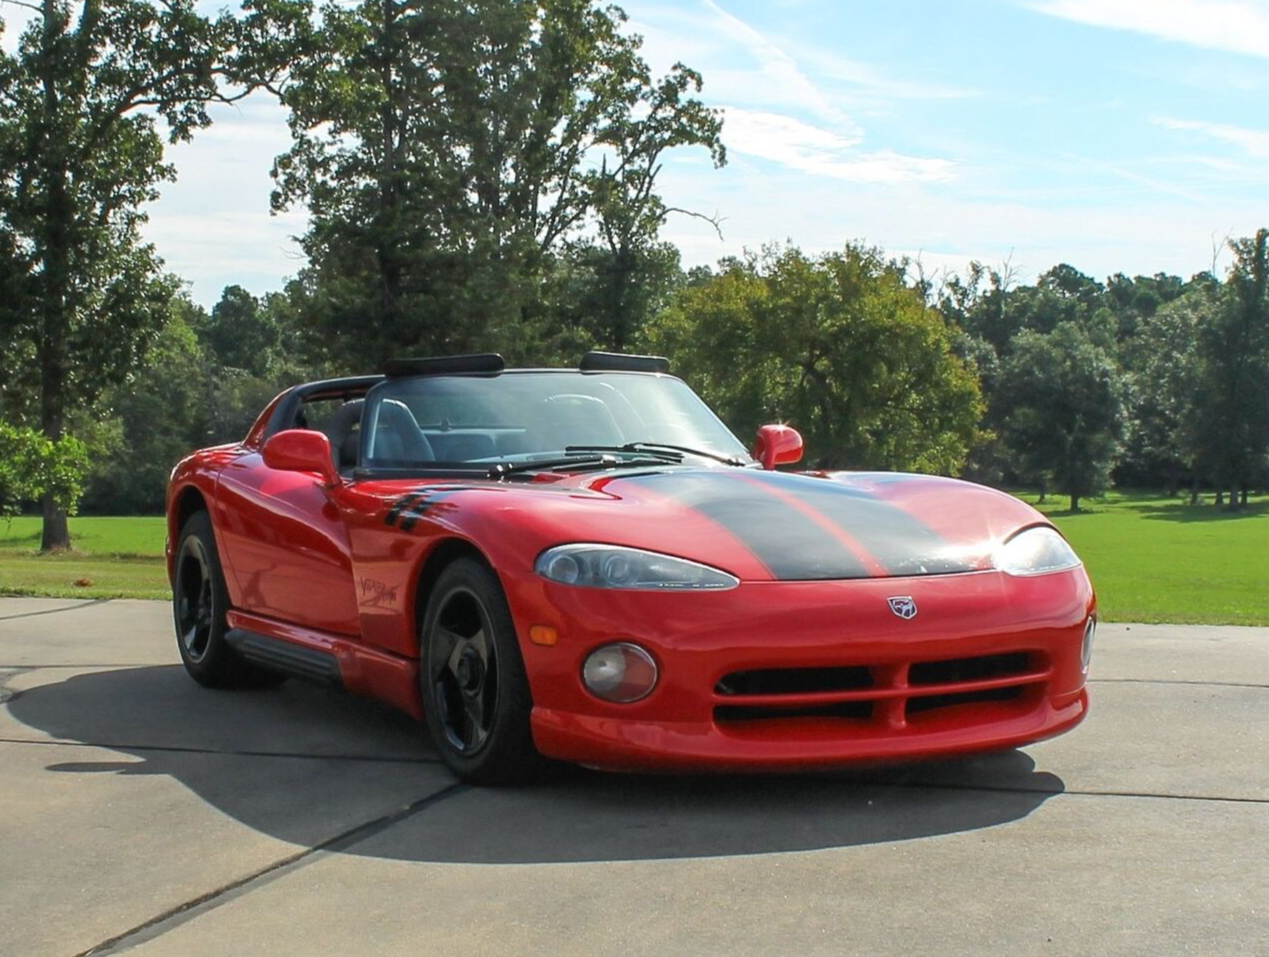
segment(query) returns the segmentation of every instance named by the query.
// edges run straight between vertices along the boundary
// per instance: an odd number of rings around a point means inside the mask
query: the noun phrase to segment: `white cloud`
[[[1269,59],[1269,4],[1252,0],[1039,0],[1030,4],[1032,9],[1048,15],[1096,26],[1142,33],[1170,41]]]
[[[782,91],[789,100],[821,117],[840,125],[849,125],[849,119],[801,68],[795,59],[746,22],[729,13],[712,0],[702,0],[702,4],[713,16],[714,30],[741,46],[758,65],[759,82]]]
[[[888,150],[865,152],[858,149],[861,138],[856,135],[844,135],[809,124],[790,116],[732,107],[725,109],[724,135],[729,148],[734,151],[774,162],[805,173],[857,183],[892,184],[908,181],[945,181],[954,177],[954,164],[948,160],[907,156]]]
[[[884,99],[952,100],[981,96],[980,91],[959,86],[893,77],[866,63],[843,57],[834,52],[804,44],[788,45],[784,47],[793,51],[799,62],[813,69],[816,75],[826,80],[857,88]]]
[[[1174,130],[1198,132],[1217,140],[1237,146],[1253,158],[1262,159],[1269,159],[1269,131],[1224,124],[1191,121],[1169,118],[1161,118],[1155,121],[1157,125]]]

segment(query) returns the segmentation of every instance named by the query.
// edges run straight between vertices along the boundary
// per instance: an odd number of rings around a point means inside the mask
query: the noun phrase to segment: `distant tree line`
[[[619,9],[587,0],[374,0],[351,5],[300,0],[247,0],[239,11],[205,18],[190,0],[41,0],[14,53],[0,52],[0,422],[28,465],[0,474],[0,503],[41,500],[45,548],[64,547],[79,486],[65,480],[87,453],[85,508],[107,512],[157,511],[170,465],[190,448],[239,438],[273,393],[303,378],[378,369],[389,356],[499,350],[513,362],[571,365],[586,348],[663,351],[742,436],[765,420],[788,419],[805,432],[811,465],[936,471],[1003,483],[1028,483],[1071,496],[1073,507],[1110,481],[1215,490],[1233,508],[1266,482],[1269,362],[1265,234],[1235,242],[1228,275],[1091,278],[1061,265],[1025,286],[1007,269],[973,265],[965,275],[930,282],[916,264],[858,244],[818,257],[779,245],[686,272],[660,230],[674,214],[715,221],[704,211],[669,207],[657,188],[665,156],[687,147],[725,164],[722,117],[698,99],[703,78],[684,64],[654,77]],[[232,285],[210,312],[192,303],[139,230],[160,183],[174,175],[163,144],[188,139],[210,123],[208,105],[267,89],[288,111],[293,146],[275,162],[273,208],[306,207],[305,264],[284,288],[260,298]]]
[[[1263,229],[1254,236],[1229,242],[1232,262],[1224,278],[1205,271],[1187,280],[1163,274],[1131,277],[1118,273],[1102,283],[1065,264],[1052,268],[1031,285],[1016,284],[1008,269],[987,269],[975,263],[965,275],[937,284],[917,283],[962,335],[960,351],[976,367],[986,403],[984,438],[970,453],[966,473],[990,482],[1031,484],[1068,495],[1075,510],[1081,498],[1101,492],[1109,483],[1176,490],[1185,486],[1196,503],[1202,487],[1215,489],[1215,501],[1235,510],[1246,505],[1249,491],[1269,484],[1269,233]]]

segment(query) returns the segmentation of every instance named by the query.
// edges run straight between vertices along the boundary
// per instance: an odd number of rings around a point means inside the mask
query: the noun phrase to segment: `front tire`
[[[176,573],[173,590],[173,608],[178,650],[187,673],[202,686],[212,688],[254,687],[280,684],[285,678],[256,668],[241,659],[224,638],[228,628],[226,615],[230,602],[208,513],[200,511],[191,516],[182,527],[176,553]]]
[[[457,777],[469,783],[491,785],[520,783],[533,777],[543,762],[533,744],[530,723],[532,700],[512,617],[499,581],[491,569],[473,559],[459,559],[442,571],[428,604],[420,636],[420,681],[428,728],[440,756]]]

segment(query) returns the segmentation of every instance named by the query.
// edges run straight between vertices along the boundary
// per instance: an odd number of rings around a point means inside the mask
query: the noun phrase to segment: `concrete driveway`
[[[972,761],[824,777],[668,779],[569,772],[531,790],[489,791],[456,786],[410,720],[373,703],[292,683],[274,691],[228,693],[199,690],[178,665],[166,604],[0,599],[0,953],[18,956],[120,953],[144,955],[498,954],[781,955],[848,954],[1269,954],[1269,629],[1104,625],[1093,661],[1093,714],[1075,733],[1022,751]]]

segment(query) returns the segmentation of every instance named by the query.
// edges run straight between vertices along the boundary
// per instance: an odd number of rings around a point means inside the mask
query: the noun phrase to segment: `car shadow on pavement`
[[[971,759],[810,775],[716,776],[621,775],[561,768],[536,785],[509,789],[453,789],[345,848],[344,853],[414,861],[481,863],[579,862],[729,856],[886,843],[997,826],[1024,818],[1065,786],[1057,775],[1037,770],[1029,755],[1015,750]],[[259,832],[302,846],[321,844],[339,831],[331,821],[372,820],[395,807],[366,812],[367,796],[416,793],[419,798],[453,783],[426,743],[423,727],[383,705],[291,682],[271,691],[217,692],[197,688],[178,666],[155,666],[80,674],[20,691],[6,706],[15,719],[54,738],[119,751],[125,761],[51,762],[47,770],[62,773],[165,775],[178,781],[215,808]]]

